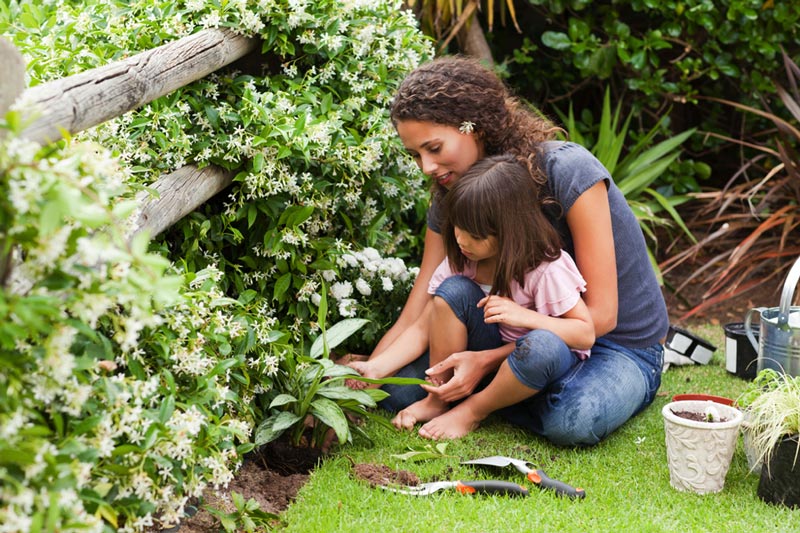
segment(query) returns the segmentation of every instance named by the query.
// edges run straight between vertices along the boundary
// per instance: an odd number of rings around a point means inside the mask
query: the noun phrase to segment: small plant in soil
[[[719,423],[727,421],[727,418],[721,416],[718,409],[713,404],[713,402],[708,402],[713,405],[708,405],[702,412],[698,411],[691,411],[683,410],[677,411],[673,409],[672,413],[681,418],[702,422]]]
[[[204,508],[219,520],[222,527],[227,533],[235,533],[243,531],[247,533],[251,533],[270,530],[273,522],[279,519],[278,515],[261,510],[260,506],[257,501],[251,498],[247,500],[240,494],[236,492],[231,492],[231,498],[235,508],[235,511],[228,513],[210,506]]]

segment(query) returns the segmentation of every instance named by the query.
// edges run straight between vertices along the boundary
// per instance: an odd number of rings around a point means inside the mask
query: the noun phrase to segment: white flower
[[[359,293],[365,296],[370,296],[372,291],[368,283],[362,278],[358,278],[356,281],[355,286]]]
[[[339,313],[342,317],[348,318],[356,316],[356,303],[354,299],[345,299],[341,300],[338,307]]]
[[[394,287],[392,279],[386,276],[382,276],[384,277],[381,277],[382,286],[383,290],[388,292],[392,291]]]
[[[460,126],[458,131],[462,134],[471,134],[474,130],[475,123],[474,123],[470,121],[463,121]]]
[[[351,283],[348,281],[334,283],[331,287],[331,293],[334,298],[338,301],[342,301],[342,300],[351,296],[353,288]]]
[[[716,407],[713,402],[709,401],[705,409],[704,414],[705,419],[710,422],[718,422],[722,419],[718,409]]]

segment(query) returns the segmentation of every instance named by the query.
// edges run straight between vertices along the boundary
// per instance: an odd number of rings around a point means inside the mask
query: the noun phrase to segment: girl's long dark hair
[[[512,155],[506,154],[483,159],[475,163],[453,186],[444,197],[442,234],[449,262],[455,271],[463,271],[467,260],[461,253],[455,237],[454,226],[477,238],[496,237],[498,247],[497,265],[491,293],[509,297],[512,280],[523,286],[526,273],[538,267],[542,262],[553,261],[560,256],[561,239],[542,211],[541,205],[535,200],[538,187],[524,162]]]

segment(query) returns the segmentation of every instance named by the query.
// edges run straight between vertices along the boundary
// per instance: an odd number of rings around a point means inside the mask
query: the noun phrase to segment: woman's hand
[[[518,304],[510,298],[496,295],[491,295],[485,297],[478,302],[477,306],[484,309],[484,321],[487,323],[499,323],[514,327],[526,327],[530,322],[530,315],[533,311]]]
[[[480,356],[481,352],[465,351],[454,353],[441,362],[428,369],[425,373],[429,376],[445,375],[452,372],[452,377],[445,383],[439,386],[431,385],[420,385],[423,389],[446,402],[452,402],[470,396],[481,380],[489,371],[482,362],[487,359]]]

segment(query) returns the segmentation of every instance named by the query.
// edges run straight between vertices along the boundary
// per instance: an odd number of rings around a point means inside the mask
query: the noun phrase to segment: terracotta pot
[[[733,400],[729,398],[719,396],[704,394],[699,394],[690,393],[686,394],[678,394],[673,396],[672,401],[696,400],[703,401],[711,401],[729,406],[733,406]]]
[[[677,490],[694,492],[699,494],[712,493],[721,491],[735,450],[740,426],[743,419],[742,412],[731,406],[709,401],[688,400],[667,403],[662,409],[665,427],[665,438],[671,485]],[[678,416],[674,413],[684,411],[704,413],[709,404],[713,406],[725,422],[695,421]]]
[[[800,457],[798,457],[798,435],[787,437],[778,442],[771,456],[767,466],[762,466],[757,492],[758,496],[767,503],[780,504],[795,508],[800,507]]]

